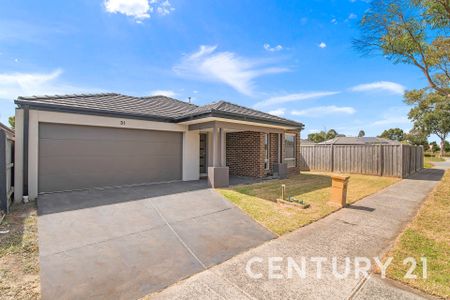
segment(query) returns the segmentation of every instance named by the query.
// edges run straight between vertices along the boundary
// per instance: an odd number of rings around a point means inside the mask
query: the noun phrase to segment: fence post
[[[7,169],[6,152],[7,140],[5,132],[2,130],[0,130],[0,210],[2,210],[6,213],[8,210],[8,202],[7,177]]]
[[[331,172],[334,172],[334,146],[335,145],[331,144],[330,151],[330,160],[331,164],[330,168]]]
[[[400,178],[404,178],[404,159],[403,144],[401,144],[400,147]]]
[[[378,166],[378,174],[379,176],[383,176],[384,168],[384,156],[383,145],[379,144],[381,145],[378,145],[378,159],[379,157]]]
[[[419,146],[418,147],[418,151],[419,163],[418,170],[420,171],[422,168],[422,161],[423,157],[422,152],[423,154],[422,149],[422,145],[421,145]]]

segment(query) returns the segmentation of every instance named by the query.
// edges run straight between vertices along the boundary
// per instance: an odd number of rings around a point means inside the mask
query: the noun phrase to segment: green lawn
[[[437,157],[433,157],[425,156],[424,159],[424,167],[427,168],[432,168],[434,166],[433,163],[434,162],[442,162],[446,160],[443,158]]]
[[[448,170],[441,181],[424,203],[413,221],[397,240],[393,248],[387,255],[394,257],[392,264],[388,269],[388,277],[401,281],[426,292],[432,294],[445,298],[450,298],[450,232],[449,228],[450,220],[450,170]],[[415,257],[418,263],[415,274],[419,275],[417,279],[405,279],[404,275],[407,269],[402,263],[406,257]],[[428,271],[428,278],[424,280],[421,276],[423,267],[419,257],[427,257]]]
[[[331,179],[327,173],[315,173],[303,172],[302,174],[296,175],[284,180],[273,180],[266,182],[249,185],[236,186],[228,189],[220,189],[219,191],[228,199],[239,207],[257,221],[276,234],[281,235],[315,221],[337,210],[335,206],[327,204],[329,200],[330,194]],[[400,180],[397,178],[351,174],[349,184],[347,202],[352,203],[378,191]],[[286,184],[287,196],[295,196],[296,198],[304,200],[312,206],[307,209],[303,209],[289,205],[279,204],[275,202],[280,196],[281,184]]]

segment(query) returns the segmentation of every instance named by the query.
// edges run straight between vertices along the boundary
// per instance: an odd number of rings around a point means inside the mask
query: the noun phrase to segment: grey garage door
[[[182,133],[161,131],[112,128],[40,123],[39,128],[39,165],[38,172],[39,192],[45,192],[78,189],[96,187],[180,180],[182,171]]]

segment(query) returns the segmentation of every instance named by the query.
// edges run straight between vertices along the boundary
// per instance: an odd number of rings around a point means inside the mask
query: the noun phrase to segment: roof
[[[199,106],[168,97],[164,96],[137,97],[118,94],[116,93],[101,93],[97,94],[86,94],[43,96],[18,97],[15,103],[21,106],[26,105],[33,108],[64,111],[95,114],[120,115],[160,121],[165,122],[172,122],[176,123],[191,120],[207,117],[220,117],[281,125],[285,125],[302,128],[304,124],[259,111],[234,104],[225,101],[221,101],[209,104],[203,106]]]
[[[316,143],[307,139],[301,139],[300,144],[303,145],[316,145]]]
[[[402,144],[400,142],[378,137],[335,137],[335,138],[319,143],[320,144],[324,144],[345,145],[358,145],[377,144],[381,144],[398,145]]]
[[[303,127],[302,123],[297,122],[276,116],[263,112],[249,108],[238,105],[225,101],[218,101],[220,102],[213,103],[198,107],[194,110],[182,117],[181,120],[194,119],[201,117],[208,116],[226,117],[227,116],[236,116],[249,121],[263,121],[293,126],[298,127]]]
[[[9,136],[14,136],[15,134],[14,130],[4,124],[0,122],[0,130],[5,131],[5,133]]]

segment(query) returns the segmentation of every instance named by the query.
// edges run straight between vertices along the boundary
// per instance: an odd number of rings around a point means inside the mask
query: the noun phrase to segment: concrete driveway
[[[168,286],[182,279],[228,259],[275,237],[274,235],[252,220],[214,191],[207,188],[205,181],[196,181],[121,188],[98,189],[40,195],[38,199],[38,220],[42,295],[44,299],[116,299],[135,299]]]
[[[406,299],[416,300],[430,297],[387,280],[383,280],[373,275],[368,278],[355,276],[353,260],[357,257],[383,257],[404,228],[414,217],[418,209],[428,194],[443,176],[444,170],[426,169],[379,192],[369,196],[316,222],[253,249],[185,280],[158,293],[152,295],[151,299],[284,299],[356,299],[360,300],[375,299]],[[289,258],[300,266],[305,259],[305,278],[300,277],[295,268],[289,276]],[[336,272],[342,274],[345,257],[352,261],[349,274],[343,278],[335,277]],[[261,259],[250,266],[253,272],[262,276],[256,279],[249,276],[246,270],[247,263],[255,257]],[[281,278],[270,278],[269,263],[271,258],[282,259],[274,262],[272,272]],[[325,259],[319,272],[317,265],[311,258],[321,258]],[[338,271],[334,271],[332,264],[333,259],[337,260]],[[317,272],[323,275],[317,277]]]

